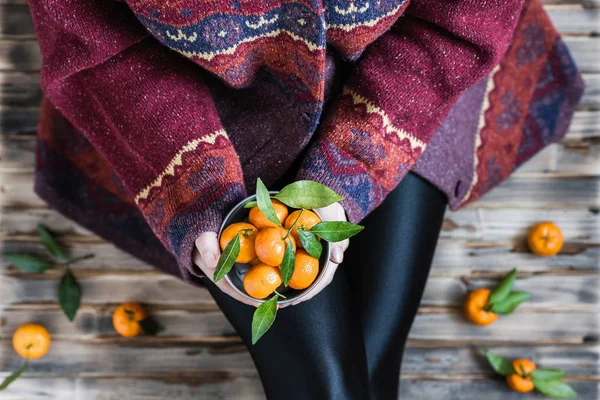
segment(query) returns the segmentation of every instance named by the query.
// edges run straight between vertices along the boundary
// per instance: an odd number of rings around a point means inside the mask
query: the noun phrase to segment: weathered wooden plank
[[[548,208],[557,209],[580,208],[598,208],[600,204],[600,181],[596,178],[563,178],[543,179],[524,177],[511,177],[489,192],[470,207],[485,208]]]
[[[553,221],[559,226],[566,241],[581,243],[600,243],[600,216],[597,212],[583,209],[571,210],[554,209],[550,210],[522,209],[489,209],[468,208],[453,212],[447,212],[441,235],[445,239],[462,239],[503,242],[523,242],[532,226],[541,221]]]
[[[106,273],[119,273],[119,271],[138,272],[150,272],[155,270],[152,267],[132,256],[118,249],[111,244],[100,242],[87,243],[81,242],[75,244],[69,241],[62,242],[68,244],[65,248],[69,251],[70,256],[74,258],[83,256],[89,254],[95,254],[94,258],[83,260],[71,266],[76,270],[93,270],[102,271]],[[40,242],[15,242],[5,241],[0,243],[0,252],[15,253],[23,253],[35,255],[44,258],[48,258],[48,252]],[[0,257],[0,269],[9,267],[9,263]],[[57,275],[49,272],[51,277]]]
[[[109,275],[89,277],[78,277],[84,295],[83,302],[90,304],[118,303],[134,299],[143,303],[171,305],[191,305],[214,304],[213,300],[205,289],[198,288],[165,274],[153,274],[149,276],[129,276]],[[6,276],[1,276],[0,281],[0,292],[2,296],[0,304],[11,304],[23,302],[47,302],[56,300],[56,285],[52,285],[52,280],[44,279],[23,279]]]
[[[588,34],[600,31],[600,13],[598,9],[580,8],[564,8],[566,7],[555,8],[549,7],[547,10],[548,15],[557,29],[561,32],[571,34],[577,33],[582,34]]]
[[[7,37],[30,38],[34,38],[35,34],[32,19],[27,4],[2,4],[0,7],[0,37],[7,38]]]
[[[219,344],[175,343],[166,347],[146,345],[141,352],[139,344],[125,339],[118,343],[94,343],[86,342],[54,341],[50,352],[42,359],[36,360],[27,371],[28,376],[46,377],[71,375],[88,376],[117,376],[145,375],[163,373],[165,377],[181,374],[201,373],[212,370],[226,370],[239,375],[249,375],[254,373],[255,368],[245,346],[241,343]],[[492,374],[483,357],[481,348],[472,346],[466,342],[454,347],[416,347],[410,341],[403,357],[403,374],[410,376],[419,375],[428,379],[471,374],[479,377]],[[510,346],[492,346],[492,352],[509,358],[526,357],[543,366],[563,369],[571,375],[592,377],[598,375],[598,367],[599,349],[597,345]],[[10,340],[1,340],[0,349],[6,349],[6,353],[0,361],[0,371],[9,371],[18,368],[22,360],[10,347]]]
[[[51,380],[46,378],[23,378],[16,382],[3,395],[4,400],[153,400],[175,399],[180,400],[215,399],[264,400],[265,396],[257,376],[233,376],[225,372],[217,372],[201,375],[170,377],[158,376],[134,378],[109,378],[105,377],[73,378],[60,378]],[[539,399],[540,395],[534,392],[523,394],[510,391],[503,380],[497,379],[479,379],[466,376],[437,380],[419,380],[409,377],[400,384],[399,399],[448,400],[528,400]],[[597,399],[600,386],[596,381],[570,382],[582,399]]]
[[[594,37],[564,37],[563,39],[575,61],[579,69],[584,72],[600,72],[600,38]]]
[[[594,138],[600,136],[600,111],[596,110],[591,111],[577,111],[574,116],[571,122],[567,136],[570,139],[577,139]]]
[[[586,85],[583,97],[581,101],[581,105],[594,106],[600,104],[600,74],[583,74],[583,78]]]
[[[39,118],[39,107],[37,106],[22,107],[0,106],[0,132],[4,135],[35,134]],[[0,52],[1,50],[1,40],[0,42]]]
[[[516,266],[521,273],[549,273],[553,271],[599,271],[600,248],[596,246],[574,246],[570,249],[571,255],[567,251],[556,256],[548,258],[537,257],[509,244],[493,243],[489,242],[473,243],[450,240],[441,240],[438,244],[432,264],[431,276],[467,276],[477,274],[500,274]]]
[[[561,276],[551,275],[535,275],[517,280],[515,284],[515,290],[524,290],[532,293],[532,297],[526,304],[522,305],[521,310],[530,310],[535,309],[539,310],[584,309],[598,311],[598,307],[600,291],[600,276],[594,275],[565,275]],[[427,283],[421,304],[426,305],[454,306],[460,307],[469,291],[481,287],[493,287],[499,280],[483,280],[466,277],[462,280],[454,278],[431,276]]]
[[[400,388],[399,399],[412,399],[435,400],[443,399],[452,400],[533,400],[543,398],[538,392],[531,392],[524,394],[510,391],[503,380],[499,379],[487,381],[471,381],[467,380],[462,382],[446,381],[418,381],[416,380],[401,384]],[[578,393],[581,399],[597,399],[600,385],[596,382],[571,382],[571,384]]]
[[[576,8],[595,8],[600,7],[600,0],[540,0],[546,9],[563,8],[571,9]],[[2,0],[5,1],[24,1],[22,0]]]
[[[415,340],[460,340],[538,343],[581,343],[592,340],[598,341],[598,332],[600,328],[597,305],[582,304],[598,294],[591,293],[592,289],[598,291],[597,283],[593,283],[582,295],[583,303],[572,305],[562,305],[555,301],[553,305],[543,305],[535,301],[541,291],[535,292],[532,303],[522,307],[508,318],[501,318],[490,328],[476,328],[465,320],[460,309],[427,307],[428,302],[424,301],[421,311],[415,320],[410,337]],[[115,336],[110,320],[110,309],[83,307],[73,324],[69,323],[55,305],[52,309],[10,309],[0,310],[4,326],[0,327],[1,336],[8,339],[20,324],[33,321],[44,323],[58,338],[78,340]],[[167,329],[160,336],[200,341],[208,336],[217,337],[233,335],[234,331],[220,311],[165,310],[154,307],[151,314]],[[456,301],[463,299],[462,288],[442,287],[446,291],[440,294]],[[570,294],[570,289],[566,287],[567,293],[558,297],[568,300],[574,296]],[[281,309],[281,313],[288,313],[290,309]],[[438,281],[428,286],[430,291]],[[525,289],[524,285],[517,285],[521,289]],[[114,297],[122,297],[118,292]],[[131,296],[129,300],[138,298]],[[445,303],[442,299],[437,303]]]
[[[187,306],[211,306],[215,303],[205,289],[192,286],[177,279],[163,274],[153,274],[145,276],[123,276],[119,275],[81,276],[77,273],[83,292],[83,302],[92,305],[114,304],[130,300],[156,305]],[[600,276],[596,274],[579,274],[549,275],[543,274],[520,278],[514,286],[520,290],[529,291],[535,295],[521,308],[526,310],[565,309],[598,309],[600,289]],[[461,306],[468,291],[478,287],[492,287],[497,281],[478,278],[477,276],[451,277],[433,275],[427,283],[421,304],[429,306]],[[59,279],[23,278],[8,276],[0,276],[0,292],[2,296],[0,304],[5,306],[33,302],[54,302],[56,298],[56,285]]]
[[[12,39],[0,39],[0,70],[38,71],[41,68],[42,58],[37,41],[33,39],[16,40]]]
[[[25,106],[36,106],[40,104],[42,97],[42,93],[39,82],[39,73],[9,72],[2,72],[0,75],[0,105]]]
[[[551,144],[538,153],[515,171],[514,176],[524,176],[542,173],[549,173],[579,176],[585,175],[596,176],[600,175],[600,143],[595,143],[589,140],[578,140],[574,141],[567,140],[559,144]]]

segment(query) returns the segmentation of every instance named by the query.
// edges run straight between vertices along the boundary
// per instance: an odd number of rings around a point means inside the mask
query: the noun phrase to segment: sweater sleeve
[[[461,93],[488,74],[500,60],[509,45],[524,0],[494,0],[483,2],[476,0],[413,0],[404,14],[391,29],[370,46],[355,66],[339,97],[320,128],[319,137],[306,156],[298,174],[298,178],[317,180],[331,187],[345,198],[343,204],[351,221],[358,222],[380,204],[389,192],[393,190],[423,152],[429,141]]]
[[[108,162],[125,185],[153,231],[163,244],[177,259],[184,277],[198,272],[191,262],[193,243],[199,234],[206,231],[218,231],[222,216],[245,195],[242,172],[237,155],[219,119],[209,91],[203,82],[201,69],[157,43],[144,29],[125,5],[115,1],[59,0],[29,0],[43,57],[41,83],[45,94],[55,106],[89,141]]]

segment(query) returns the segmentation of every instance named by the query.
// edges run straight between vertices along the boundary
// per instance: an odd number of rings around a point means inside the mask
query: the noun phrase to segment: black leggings
[[[404,346],[424,289],[447,202],[445,195],[418,176],[409,173],[400,184],[376,210],[364,220],[365,230],[353,239],[331,284],[310,301],[279,310],[275,323],[256,345],[251,345],[251,322],[254,309],[231,298],[209,283],[209,290],[221,309],[247,345],[257,367],[267,397],[271,400],[397,399],[400,367]]]

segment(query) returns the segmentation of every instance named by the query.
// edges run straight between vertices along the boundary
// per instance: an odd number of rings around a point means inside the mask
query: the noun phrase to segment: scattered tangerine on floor
[[[560,228],[555,224],[551,222],[541,222],[531,228],[528,235],[528,244],[531,252],[539,256],[547,257],[556,255],[561,249],[564,243],[564,239]]]
[[[288,284],[289,287],[299,290],[305,289],[313,283],[318,274],[319,268],[319,261],[315,258],[311,256],[304,250],[301,249],[297,251],[295,258],[295,265],[294,272]]]
[[[256,207],[252,207],[249,213],[249,219],[250,223],[254,225],[259,230],[266,228],[273,227],[277,227],[278,225],[268,219],[260,210],[257,205]],[[276,216],[282,225],[285,221],[289,211],[285,205],[277,200],[271,200]]]
[[[244,288],[249,295],[257,299],[261,299],[265,298],[271,294],[281,285],[282,281],[279,268],[262,263],[250,268],[244,277],[243,282]]]
[[[267,228],[260,230],[256,236],[255,245],[256,256],[265,264],[276,267],[282,263],[288,240],[292,243],[294,250],[296,249],[296,245],[295,241],[291,235],[284,240],[283,239],[287,234],[287,230],[281,227],[277,227],[275,228]]]
[[[221,250],[224,250],[226,247],[237,234],[240,233],[240,251],[238,257],[236,258],[236,262],[245,263],[249,263],[256,257],[255,246],[255,241],[258,231],[256,227],[251,224],[243,222],[237,222],[239,223],[234,223],[225,228],[221,235],[220,242]]]
[[[531,378],[530,374],[536,370],[536,364],[527,359],[516,359],[512,361],[512,366],[515,373],[506,376],[506,381],[510,389],[522,393],[531,392],[535,386]]]
[[[44,326],[32,323],[20,326],[13,335],[12,341],[14,350],[22,357],[28,359],[37,359],[45,355],[49,350],[51,342],[50,334]]]
[[[296,241],[298,246],[303,247],[299,239],[297,232],[298,228],[302,227],[306,230],[310,229],[315,225],[321,222],[321,220],[317,214],[310,210],[295,210],[286,218],[285,222],[284,227],[289,230],[297,219],[298,221],[293,229],[292,228],[291,234]],[[297,216],[300,216],[299,220]]]
[[[486,288],[480,288],[470,292],[464,304],[464,313],[467,319],[474,324],[483,326],[491,324],[498,318],[498,314],[485,309],[486,304],[488,303],[491,291]]]
[[[127,302],[117,307],[113,314],[113,324],[114,328],[121,336],[128,337],[132,337],[140,335],[142,333],[142,329],[139,323],[147,317],[146,311],[144,309],[139,303]]]

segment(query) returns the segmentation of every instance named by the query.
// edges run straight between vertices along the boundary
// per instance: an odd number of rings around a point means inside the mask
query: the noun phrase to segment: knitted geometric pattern
[[[50,203],[79,222],[170,273],[192,280],[200,273],[190,260],[195,239],[204,231],[217,231],[224,215],[253,188],[257,176],[270,186],[296,164],[298,178],[322,181],[344,197],[343,205],[351,221],[360,221],[377,207],[411,169],[445,191],[453,208],[474,200],[506,178],[518,165],[564,133],[583,89],[579,74],[538,0],[330,0],[246,1],[148,0],[100,1],[77,0],[29,0],[43,58],[40,82],[46,98],[39,127],[37,192]]]

